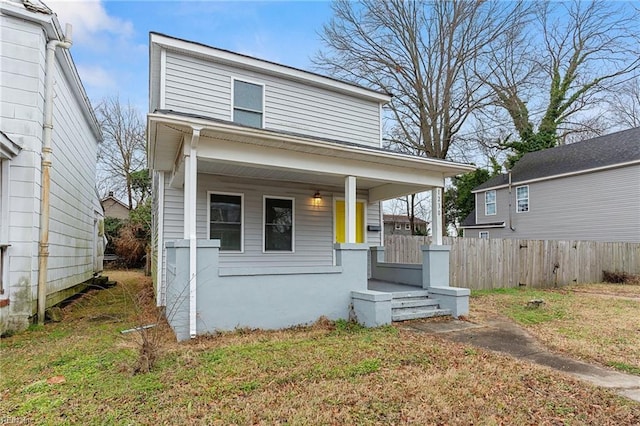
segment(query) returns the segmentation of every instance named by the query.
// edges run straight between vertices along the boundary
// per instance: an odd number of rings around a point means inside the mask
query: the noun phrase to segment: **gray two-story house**
[[[305,71],[154,32],[150,36],[150,112],[148,116],[148,154],[154,182],[155,278],[158,305],[163,306],[179,340],[200,334],[239,327],[279,328],[312,322],[323,315],[331,319],[349,318],[352,292],[367,289],[367,257],[370,247],[381,245],[383,225],[380,201],[430,189],[438,200],[447,177],[473,170],[473,166],[391,152],[382,148],[382,108],[390,99],[390,95]],[[441,232],[441,223],[435,223],[434,234]]]
[[[462,222],[465,237],[486,238],[508,238],[550,240],[579,240],[640,242],[640,128],[635,128],[571,144],[525,154],[514,166],[510,173],[498,175],[474,189],[476,209]]]

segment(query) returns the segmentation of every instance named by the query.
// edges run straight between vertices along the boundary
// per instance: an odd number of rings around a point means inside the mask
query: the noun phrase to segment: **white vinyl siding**
[[[282,182],[258,181],[249,179],[229,178],[206,174],[198,174],[196,219],[197,225],[197,238],[206,240],[208,231],[207,220],[207,192],[243,193],[244,197],[244,253],[234,252],[220,252],[221,267],[241,267],[249,265],[257,267],[329,266],[333,264],[333,197],[344,197],[343,192],[322,191],[322,201],[316,205],[313,196],[315,189],[310,189],[303,185]],[[294,198],[295,220],[294,244],[295,252],[263,252],[263,235],[264,221],[263,202],[265,196],[277,198]],[[183,238],[183,190],[172,188],[167,184],[165,188],[164,242]],[[380,226],[380,203],[367,204],[366,220],[368,225]],[[367,232],[367,244],[372,245],[380,245],[380,231]],[[364,193],[358,192],[358,198],[362,197]]]
[[[520,186],[516,188],[516,212],[521,213],[529,211],[529,186]]]
[[[41,163],[45,54],[47,41],[41,24],[0,14],[0,118],[2,128],[22,149],[12,160],[6,207],[10,221],[4,237],[10,245],[5,254],[5,287],[11,300],[11,321],[19,324],[25,316],[31,315],[30,309],[34,304],[37,287]],[[96,248],[99,201],[95,189],[96,162],[98,143],[89,106],[85,101],[85,95],[74,74],[74,68],[67,65],[68,53],[59,48],[56,52],[53,76],[54,84],[51,174],[48,272],[47,276],[49,301],[56,302],[56,293],[90,279],[97,265],[95,261],[100,252]],[[36,19],[50,19],[40,14],[33,14]]]
[[[485,215],[489,216],[492,215],[496,215],[497,210],[496,199],[496,192],[495,190],[492,190],[485,192]]]
[[[194,114],[229,121],[232,107],[232,81],[235,79],[264,85],[264,112],[263,123],[265,129],[291,132],[309,136],[332,139],[376,147],[380,147],[380,106],[378,102],[363,99],[275,76],[237,68],[168,50],[166,54],[166,68],[165,109]]]

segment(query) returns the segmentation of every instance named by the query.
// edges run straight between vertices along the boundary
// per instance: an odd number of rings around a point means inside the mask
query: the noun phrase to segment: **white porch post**
[[[347,176],[345,179],[345,235],[346,243],[356,243],[356,177],[352,176]]]
[[[189,240],[189,323],[190,337],[196,337],[196,297],[197,281],[196,272],[197,268],[196,227],[197,163],[197,148],[199,140],[201,128],[197,127],[192,127],[193,131],[191,141],[189,145],[185,145],[185,172],[184,195],[184,239]]]
[[[443,241],[442,234],[443,236],[442,208],[442,188],[438,187],[431,190],[432,232],[432,244],[437,245],[442,245]]]

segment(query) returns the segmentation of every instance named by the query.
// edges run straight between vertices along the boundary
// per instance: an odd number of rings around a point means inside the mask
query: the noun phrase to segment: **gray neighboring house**
[[[158,33],[150,33],[150,112],[147,117],[149,164],[153,176],[154,274],[158,305],[163,306],[178,339],[240,327],[275,329],[310,323],[323,316],[333,320],[354,315],[365,324],[378,325],[392,321],[391,294],[368,289],[368,271],[385,272],[398,283],[414,283],[409,289],[414,295],[439,295],[430,305],[446,306],[451,300],[452,315],[467,315],[469,290],[448,288],[448,248],[441,245],[425,249],[426,262],[405,269],[385,264],[383,251],[370,252],[383,243],[381,201],[429,189],[437,209],[446,178],[473,170],[473,166],[391,152],[382,148],[382,106],[391,99],[390,95],[309,72]],[[441,224],[437,221],[433,226],[435,235]]]
[[[612,242],[640,242],[640,128],[634,128],[563,146],[526,154],[515,165],[510,173],[496,176],[474,189],[476,209],[462,222],[465,237],[486,238],[509,238],[547,240],[586,240]]]
[[[398,215],[387,214],[383,215],[384,229],[384,235],[412,235],[411,226],[409,219],[406,215]],[[427,235],[428,222],[416,217],[414,220],[415,233],[418,235]]]

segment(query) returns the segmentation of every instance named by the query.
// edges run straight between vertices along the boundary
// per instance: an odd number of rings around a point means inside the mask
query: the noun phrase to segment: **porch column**
[[[443,240],[442,236],[443,234],[442,209],[442,188],[438,187],[431,190],[432,234],[432,245],[443,245]]]
[[[356,243],[356,177],[352,176],[347,176],[345,179],[345,235],[346,243]]]
[[[190,144],[185,146],[185,173],[184,196],[184,239],[189,240],[189,331],[192,338],[196,336],[196,294],[197,284],[196,269],[197,265],[196,228],[197,160],[197,148],[199,140],[201,127],[192,127],[193,131]]]

